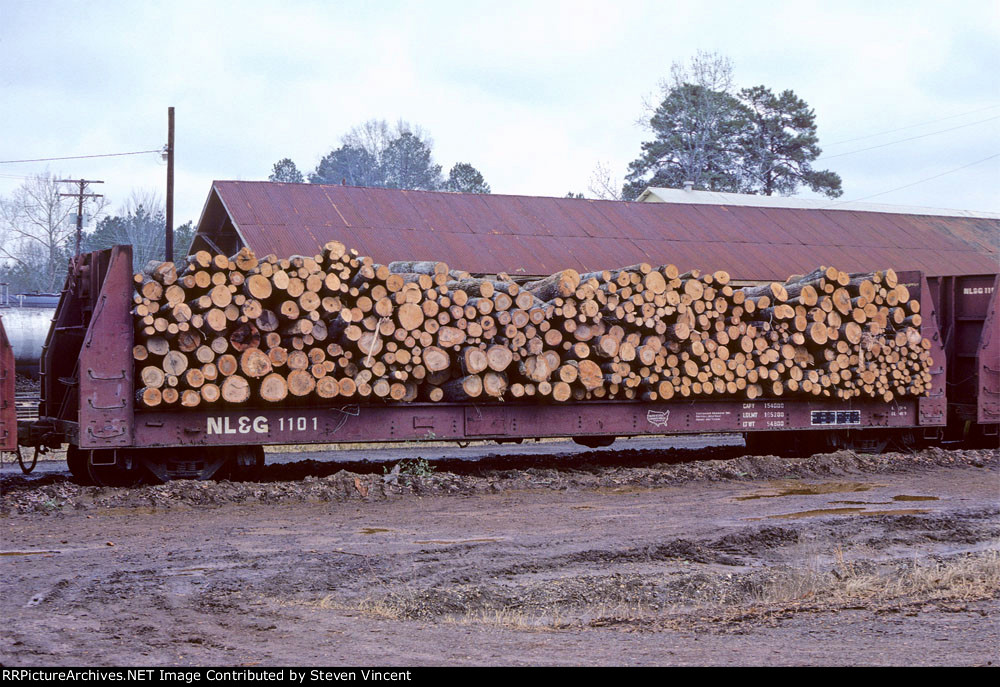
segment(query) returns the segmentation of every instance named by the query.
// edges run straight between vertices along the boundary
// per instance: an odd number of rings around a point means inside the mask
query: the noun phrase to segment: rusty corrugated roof
[[[316,254],[325,242],[337,239],[382,263],[397,260],[445,260],[451,267],[476,273],[547,274],[568,267],[583,271],[644,262],[676,264],[680,269],[727,270],[737,279],[781,279],[825,263],[851,272],[889,267],[941,275],[994,273],[1000,269],[1000,257],[994,244],[980,238],[1000,234],[1000,219],[929,216],[847,210],[761,207],[672,203],[638,203],[543,197],[443,193],[374,188],[238,181],[215,181],[198,229],[210,236],[229,219],[247,245],[259,254]]]

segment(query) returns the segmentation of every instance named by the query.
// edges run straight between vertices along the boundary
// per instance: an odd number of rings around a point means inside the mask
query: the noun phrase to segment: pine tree
[[[450,171],[448,180],[444,183],[444,190],[454,192],[489,194],[492,191],[489,185],[478,170],[469,163],[456,163]]]
[[[430,190],[438,190],[443,185],[441,166],[434,163],[432,154],[433,142],[420,129],[400,120],[393,128],[383,120],[370,120],[353,129],[343,137],[341,146],[324,157],[309,178],[310,183],[341,184],[356,186]]]
[[[693,84],[684,84],[672,89],[650,118],[650,126],[655,135],[653,139],[642,144],[642,155],[630,164],[622,196],[633,200],[648,186],[661,186],[679,188],[687,181],[692,181],[696,189],[738,192],[742,190],[739,169],[739,148],[745,125],[745,113],[739,101],[725,93]]]
[[[660,83],[664,98],[656,108],[649,107],[648,127],[654,137],[642,144],[642,154],[630,164],[621,196],[632,201],[648,186],[679,188],[691,181],[695,189],[727,192],[790,195],[803,185],[832,197],[841,195],[841,178],[830,170],[814,170],[810,164],[820,156],[814,110],[788,89],[777,95],[762,85],[733,92],[731,61],[716,54],[699,53],[687,67],[678,63],[673,64],[670,81]]]
[[[290,158],[283,158],[274,164],[273,168],[268,180],[273,182],[300,183],[304,182],[303,176],[294,163]]]
[[[386,186],[383,171],[375,157],[362,148],[347,145],[343,145],[322,158],[315,171],[309,175],[309,183],[324,184],[376,187]]]
[[[767,195],[794,193],[799,186],[805,184],[815,191],[834,198],[842,195],[840,175],[828,170],[814,170],[810,164],[820,156],[814,111],[790,89],[777,95],[762,85],[740,91],[740,99],[748,112],[749,124],[741,140],[742,167],[749,192]]]
[[[441,166],[433,163],[430,145],[412,132],[404,130],[399,136],[391,141],[387,147],[382,161],[384,170],[385,186],[390,188],[422,190],[437,190],[442,186]]]

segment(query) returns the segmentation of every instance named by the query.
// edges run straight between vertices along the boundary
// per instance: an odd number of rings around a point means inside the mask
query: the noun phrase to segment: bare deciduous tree
[[[339,184],[374,187],[434,190],[441,188],[444,183],[441,166],[434,163],[432,153],[433,141],[421,128],[400,120],[392,127],[384,120],[373,119],[355,127],[342,138],[342,146],[324,157],[309,178],[310,183]]]
[[[68,220],[70,214],[76,211],[77,205],[72,198],[61,197],[60,193],[69,191],[56,181],[57,177],[47,172],[29,178],[6,198],[0,198],[0,257],[10,266],[16,266],[17,272],[23,275],[27,283],[20,285],[21,290],[55,291],[59,288],[65,274],[67,258],[72,254],[75,242],[76,224]],[[102,213],[106,205],[105,198],[90,199],[84,201],[84,212],[96,217]]]
[[[595,198],[603,200],[622,200],[622,183],[621,179],[615,176],[612,171],[611,164],[603,161],[599,161],[592,172],[589,183],[588,189]]]
[[[655,134],[653,140],[644,143],[642,156],[631,163],[623,195],[628,199],[635,199],[647,185],[680,187],[684,181],[693,181],[695,188],[732,191],[742,191],[740,175],[733,172],[738,166],[740,135],[743,128],[743,108],[733,93],[732,63],[729,59],[716,53],[699,52],[687,65],[676,61],[672,66],[670,78],[659,82],[663,100],[655,106],[647,99],[643,106],[647,116],[641,124]]]
[[[698,51],[686,66],[683,62],[673,62],[670,71],[670,77],[661,79],[658,83],[659,94],[643,97],[642,109],[643,113],[636,122],[641,127],[655,132],[655,127],[650,121],[662,101],[671,95],[672,91],[680,88],[686,84],[694,85],[706,91],[714,91],[733,95],[735,89],[732,60],[721,54]]]
[[[342,145],[364,150],[373,157],[378,165],[383,164],[385,153],[392,141],[405,132],[413,133],[419,138],[425,138],[429,146],[433,143],[425,137],[419,127],[412,127],[402,120],[398,121],[394,129],[390,127],[387,121],[371,119],[358,126],[353,127],[347,134],[342,137]]]
[[[695,189],[726,192],[790,195],[803,185],[832,197],[841,195],[841,179],[834,171],[813,169],[812,164],[820,155],[815,114],[804,101],[788,89],[776,94],[763,85],[734,91],[731,60],[714,53],[699,52],[688,64],[674,63],[669,78],[660,82],[663,100],[654,108],[649,100],[643,103],[648,119],[642,123],[653,133],[652,139],[643,143],[641,156],[630,163],[623,194],[626,199],[636,199],[648,185],[680,188],[690,181]]]

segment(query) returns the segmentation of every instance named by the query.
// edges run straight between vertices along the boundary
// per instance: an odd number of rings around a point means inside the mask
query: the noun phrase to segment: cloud
[[[166,143],[166,106],[177,106],[177,221],[198,218],[212,178],[264,179],[277,159],[290,156],[305,173],[353,126],[369,118],[406,119],[433,135],[437,161],[446,168],[461,160],[480,168],[495,192],[553,195],[586,188],[597,160],[609,161],[620,175],[639,151],[644,132],[635,125],[643,96],[652,92],[673,61],[685,60],[700,49],[716,50],[733,58],[738,84],[791,88],[816,109],[823,144],[984,108],[996,94],[1000,18],[995,2],[964,2],[950,7],[934,2],[881,5],[861,2],[716,3],[710,12],[689,2],[643,2],[623,8],[607,3],[378,2],[208,3],[57,3],[53,6],[7,0],[0,32],[0,75],[5,105],[0,112],[0,159],[156,149]],[[983,125],[829,162],[844,177],[846,198],[873,194],[967,163],[1000,147],[997,126]],[[996,166],[985,165],[879,199],[888,202],[996,209]],[[105,191],[116,203],[124,201],[133,187],[163,188],[165,170],[156,155],[58,163],[64,173],[106,180]],[[2,165],[0,174],[30,174],[39,165]],[[0,176],[0,194],[17,186],[18,180]],[[890,135],[858,143],[858,147],[893,140]]]

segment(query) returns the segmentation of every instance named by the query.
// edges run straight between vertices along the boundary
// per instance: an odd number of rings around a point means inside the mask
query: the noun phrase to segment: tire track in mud
[[[797,556],[794,550],[806,545],[813,549],[836,546],[837,551],[860,549],[849,564],[853,574],[884,574],[912,563],[912,552],[919,548],[923,557],[943,560],[956,556],[954,544],[995,546],[1000,536],[1000,509],[989,507],[923,516],[885,515],[870,519],[863,529],[852,519],[809,520],[800,527],[748,526],[722,537],[699,539],[677,538],[662,542],[578,551],[546,556],[544,544],[519,551],[515,564],[490,565],[480,556],[466,563],[455,548],[433,550],[435,563],[447,561],[448,575],[389,575],[382,580],[388,589],[405,589],[380,596],[379,606],[396,609],[402,618],[424,619],[457,613],[526,612],[542,613],[554,606],[585,616],[596,603],[657,611],[671,604],[725,603],[736,604],[753,601],[783,572],[788,574]],[[905,554],[884,553],[888,541],[896,550],[909,546]],[[824,563],[831,570],[836,570],[833,552]]]
[[[898,635],[900,619],[917,615],[909,640],[931,650],[940,637],[923,629],[936,617],[938,628],[996,603],[1000,512],[995,499],[1000,463],[995,452],[930,452],[913,456],[829,454],[806,461],[753,457],[642,468],[616,466],[591,471],[535,469],[464,478],[450,473],[360,492],[354,480],[381,476],[348,473],[300,482],[255,484],[196,483],[76,492],[59,511],[32,510],[3,518],[11,555],[0,557],[6,586],[3,607],[10,629],[0,641],[0,660],[6,664],[159,662],[236,663],[248,661],[308,662],[368,647],[366,655],[437,656],[441,646],[486,661],[486,648],[513,661],[556,639],[572,643],[581,656],[619,657],[626,637],[638,632],[641,651],[652,657],[665,640],[747,635],[755,639],[794,623],[826,632],[843,613],[862,614],[868,630]],[[821,511],[847,498],[879,509],[920,507],[926,514],[832,514],[775,519],[769,516]],[[964,647],[963,656],[979,656],[989,633],[969,622],[965,635],[948,630],[950,647]],[[848,644],[858,627],[847,624],[844,637],[825,640],[829,651]],[[782,635],[780,649],[791,651],[804,640]],[[26,490],[2,498],[23,499]]]

